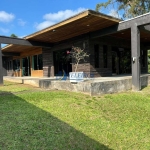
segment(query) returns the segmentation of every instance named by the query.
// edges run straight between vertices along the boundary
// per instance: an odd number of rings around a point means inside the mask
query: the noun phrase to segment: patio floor
[[[130,75],[114,75],[116,76],[106,77],[100,77],[88,79],[87,78],[82,82],[80,82],[76,84],[70,83],[70,81],[69,79],[65,80],[61,80],[61,78],[51,77],[15,77],[5,76],[4,79],[5,80],[18,83],[27,84],[42,88],[49,89],[54,89],[71,91],[76,92],[81,92],[89,94],[92,96],[94,96],[104,94],[120,92],[130,90],[132,89],[132,76]],[[150,74],[142,74],[141,77],[141,87],[150,85]]]

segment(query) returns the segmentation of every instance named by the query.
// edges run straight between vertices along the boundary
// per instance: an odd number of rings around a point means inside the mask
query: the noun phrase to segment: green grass
[[[0,87],[0,150],[21,150],[25,149],[32,150],[104,150],[108,150],[112,149],[121,150],[150,150],[150,87],[148,87],[139,92],[130,92],[106,95],[97,97],[92,97],[82,94],[63,91],[47,91],[25,85],[6,82],[4,86]]]

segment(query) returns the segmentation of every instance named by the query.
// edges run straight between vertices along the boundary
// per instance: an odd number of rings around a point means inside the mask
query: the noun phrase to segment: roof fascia
[[[16,38],[4,36],[0,36],[0,43],[7,44],[21,45],[28,46],[33,46],[48,47],[52,47],[52,44],[50,43],[46,43],[33,41],[27,40],[20,38]]]
[[[129,29],[134,25],[141,27],[150,24],[150,13],[147,13],[147,14],[131,19],[126,21],[122,21],[120,22],[116,25],[111,26],[100,30],[95,32],[91,33],[90,37],[93,38],[95,38],[111,34],[121,31],[128,29]]]

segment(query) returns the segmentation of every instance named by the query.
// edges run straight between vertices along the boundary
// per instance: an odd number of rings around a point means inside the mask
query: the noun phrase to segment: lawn
[[[128,92],[116,94],[105,95],[97,97],[91,97],[87,95],[77,93],[62,91],[56,91],[44,90],[27,85],[18,84],[16,83],[5,82],[5,85],[0,87],[0,150],[73,150],[113,150],[111,149],[120,150],[150,150],[150,87],[145,88],[139,92]]]

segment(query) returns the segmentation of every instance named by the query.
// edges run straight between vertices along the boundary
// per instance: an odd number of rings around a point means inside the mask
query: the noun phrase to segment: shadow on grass
[[[53,116],[49,113],[31,104],[9,92],[4,92],[0,96],[0,149],[5,150],[11,149],[20,150],[26,149],[31,150],[29,149],[36,150],[90,150],[111,150],[103,144],[101,144],[82,133],[64,122]]]

